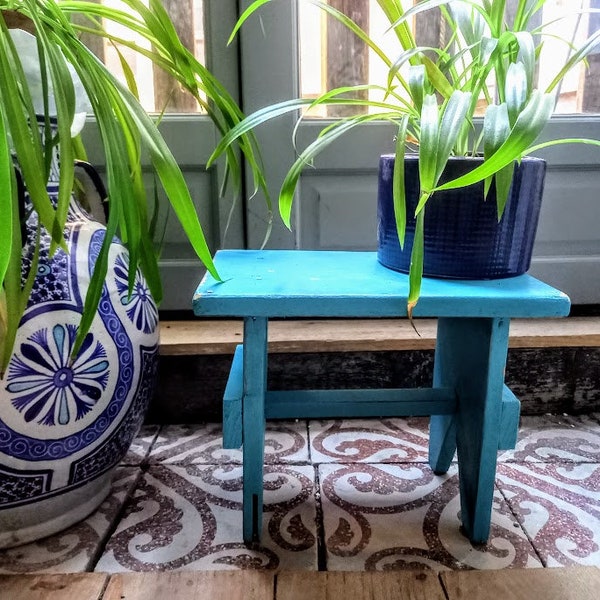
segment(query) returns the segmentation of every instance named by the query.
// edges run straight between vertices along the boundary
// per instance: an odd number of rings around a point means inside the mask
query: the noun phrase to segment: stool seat
[[[223,447],[243,447],[243,537],[246,542],[258,542],[262,528],[264,439],[265,418],[384,417],[430,415],[429,464],[436,474],[445,473],[457,452],[461,503],[461,518],[464,531],[475,544],[487,541],[489,535],[497,451],[515,447],[519,418],[519,401],[504,384],[510,318],[566,317],[571,303],[565,294],[528,275],[487,281],[425,279],[413,316],[438,318],[433,387],[412,389],[319,390],[271,391],[267,389],[267,332],[269,318],[306,318],[405,318],[409,276],[382,267],[374,252],[221,250],[214,257],[222,282],[206,274],[192,299],[195,316],[235,317],[244,319],[244,338],[235,353],[223,401]]]

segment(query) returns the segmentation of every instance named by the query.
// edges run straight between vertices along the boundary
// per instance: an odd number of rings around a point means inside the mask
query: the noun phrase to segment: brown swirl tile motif
[[[316,512],[314,497],[314,471],[312,466],[269,465],[265,467],[264,525],[261,545],[255,548],[247,548],[241,540],[242,524],[241,520],[242,472],[241,466],[230,464],[216,465],[156,465],[151,467],[137,487],[118,528],[110,540],[95,570],[113,572],[185,569],[200,570],[213,570],[233,568],[278,569],[317,569]]]
[[[499,493],[495,493],[490,541],[484,546],[474,546],[460,533],[458,516],[460,511],[456,467],[452,467],[447,475],[438,477],[425,465],[415,463],[411,464],[386,464],[320,465],[319,472],[321,487],[328,570],[454,569],[477,568],[495,569],[517,567],[537,567],[541,565],[532,546],[514,518],[507,504]]]
[[[516,464],[506,463],[499,466],[497,480],[499,486],[528,536],[536,548],[545,566],[600,565],[600,464],[566,462],[549,464],[539,463]]]
[[[426,462],[428,457],[428,418],[391,418],[378,420],[372,419],[357,419],[318,421],[309,421],[311,445],[311,458],[314,463],[347,462],[373,462],[382,463],[405,462]]]
[[[600,428],[597,420],[591,416],[546,415],[534,417],[523,417],[515,450],[506,451],[499,456],[499,461],[522,462],[593,462],[600,463]]]
[[[135,484],[137,478],[140,474],[139,470],[131,467],[119,467],[116,472],[110,494],[97,511],[83,521],[56,535],[22,546],[6,550],[0,551],[0,573],[80,572],[92,569],[99,549],[106,539],[118,516],[126,498]]]
[[[149,459],[151,463],[176,464],[203,464],[242,463],[242,450],[222,449],[222,431],[220,422],[197,425],[169,425],[162,428],[153,446]],[[307,464],[309,460],[307,434],[307,426],[305,421],[276,421],[267,423],[265,438],[265,463],[284,463]]]

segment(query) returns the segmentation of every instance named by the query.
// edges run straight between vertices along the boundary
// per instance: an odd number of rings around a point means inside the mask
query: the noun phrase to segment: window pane
[[[308,2],[299,0],[301,64],[301,92],[304,97],[313,98],[334,87],[367,83],[385,86],[388,70],[382,60],[362,42],[336,21]],[[557,36],[577,47],[590,35],[600,28],[600,14],[583,14],[580,9],[600,9],[600,0],[547,0],[539,23],[557,21],[545,29],[545,38],[540,57],[539,88],[543,90],[556,74],[558,65],[563,65],[569,50],[569,45],[551,36]],[[556,113],[600,112],[600,46],[588,59],[588,65],[580,64],[563,79]],[[350,17],[366,31],[393,61],[402,52],[395,35],[388,31],[389,25],[377,2],[368,0],[329,0],[330,4]],[[445,36],[444,27],[435,22],[432,11],[426,17],[413,20],[413,29],[417,27],[416,35],[419,45],[431,46]],[[341,111],[336,106],[318,109],[312,116],[346,116],[348,110],[361,110],[355,107]],[[413,0],[407,0],[403,3],[406,9],[413,4]],[[371,99],[380,100],[374,92],[369,92]]]
[[[201,107],[194,98],[148,59],[133,50],[122,45],[116,46],[95,36],[85,36],[85,42],[119,79],[125,83],[119,52],[134,73],[137,81],[141,103],[148,112],[161,112],[166,108],[167,112],[200,113]],[[169,14],[184,44],[195,51],[195,55],[203,64],[205,60],[203,10],[203,0],[163,0],[162,4]],[[148,43],[116,25],[105,20],[103,24],[110,34],[136,42],[143,47],[148,47]],[[119,0],[92,0],[108,6],[127,11],[128,7]],[[143,0],[147,6],[149,0]]]

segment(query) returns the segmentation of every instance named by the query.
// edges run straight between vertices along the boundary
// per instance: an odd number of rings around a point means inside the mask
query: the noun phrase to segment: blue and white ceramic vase
[[[158,344],[158,311],[142,276],[138,271],[132,296],[128,295],[128,252],[119,240],[114,239],[110,247],[109,265],[98,313],[80,351],[73,362],[70,357],[92,269],[105,235],[105,227],[88,216],[73,197],[64,234],[68,252],[59,250],[50,256],[50,236],[43,230],[41,253],[31,296],[19,328],[12,358],[0,386],[0,548],[19,545],[63,530],[93,512],[109,493],[113,471],[126,454],[142,423],[154,387]],[[25,276],[31,261],[38,222],[37,215],[31,212],[26,222],[26,241],[23,251]],[[49,197],[56,200],[58,192],[58,156],[55,155],[48,184]],[[26,209],[29,201],[25,191],[24,200]]]

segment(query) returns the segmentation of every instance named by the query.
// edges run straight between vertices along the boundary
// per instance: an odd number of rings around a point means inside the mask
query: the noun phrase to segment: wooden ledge
[[[333,352],[409,350],[422,349],[429,350],[435,347],[436,319],[419,319],[415,321],[420,335],[416,334],[407,319],[356,319],[316,320],[282,320],[269,322],[269,351],[274,353],[295,352]],[[241,321],[229,320],[200,319],[191,321],[161,321],[161,355],[195,355],[232,354],[243,338]],[[510,347],[517,348],[574,347],[600,347],[600,317],[571,317],[563,319],[513,319],[510,329]]]

